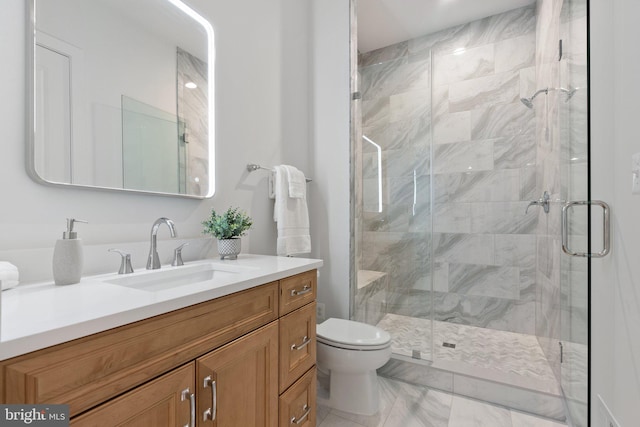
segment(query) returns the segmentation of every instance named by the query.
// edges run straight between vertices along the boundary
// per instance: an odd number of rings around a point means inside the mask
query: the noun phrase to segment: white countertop
[[[213,299],[317,268],[323,265],[323,260],[244,254],[240,254],[237,260],[205,260],[190,262],[180,267],[162,266],[161,270],[141,270],[129,275],[108,274],[84,278],[76,285],[56,286],[51,282],[20,286],[2,293],[1,304],[0,360],[6,359],[134,322]],[[186,284],[175,284],[160,290],[146,284],[125,286],[109,283],[132,279],[152,284],[154,274],[179,274],[189,271],[205,270],[212,266],[214,270],[213,279]]]

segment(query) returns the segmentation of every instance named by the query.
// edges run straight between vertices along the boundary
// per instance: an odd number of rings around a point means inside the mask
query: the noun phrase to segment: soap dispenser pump
[[[83,223],[87,223],[87,221],[79,220],[72,218],[67,218],[67,229],[63,234],[63,238],[56,241],[53,256],[53,277],[56,285],[66,285],[78,283],[81,279],[83,267],[83,258],[82,241],[77,237],[77,233],[74,229],[74,224],[78,222]]]

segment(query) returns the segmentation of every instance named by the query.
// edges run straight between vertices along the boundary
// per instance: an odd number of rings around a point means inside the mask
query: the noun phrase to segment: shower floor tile
[[[481,368],[490,372],[520,376],[525,381],[529,379],[540,383],[557,384],[554,374],[535,336],[439,321],[432,322],[428,320],[393,314],[386,314],[377,326],[389,332],[392,337],[392,353],[408,357],[443,362],[455,362],[469,368]],[[432,329],[434,336],[433,344],[435,354],[432,354],[431,343]]]

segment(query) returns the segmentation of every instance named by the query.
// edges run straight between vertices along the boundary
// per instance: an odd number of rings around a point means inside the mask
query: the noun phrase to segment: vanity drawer
[[[152,426],[156,427],[185,426],[189,426],[192,405],[190,395],[195,392],[195,363],[189,363],[120,396],[71,420],[70,425],[74,427],[117,426]]]
[[[316,384],[317,378],[316,369],[314,366],[301,378],[297,381],[284,393],[280,396],[279,407],[280,418],[279,427],[289,427],[292,425],[297,425],[303,427],[312,427],[316,426]]]
[[[279,334],[279,375],[280,393],[284,392],[287,388],[316,363],[316,303],[313,302],[285,316],[280,319]]]
[[[280,314],[281,316],[291,312],[296,309],[315,300],[317,292],[317,270],[312,270],[281,280],[280,283]]]
[[[157,376],[197,358],[203,354],[278,318],[278,282],[273,282],[261,286],[182,309],[8,360],[0,363],[2,383],[0,403],[69,403],[71,416],[78,414]]]

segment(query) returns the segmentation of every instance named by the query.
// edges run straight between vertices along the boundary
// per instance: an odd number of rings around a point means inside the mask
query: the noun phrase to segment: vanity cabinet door
[[[314,302],[303,307],[285,316],[280,319],[279,381],[281,394],[285,390],[313,366],[316,364],[316,303]]]
[[[202,426],[232,427],[277,426],[278,422],[278,320],[242,337],[208,354],[197,359],[197,408],[198,424]]]
[[[293,425],[303,427],[316,427],[316,388],[317,374],[315,367],[308,371],[305,375],[293,384],[280,398],[280,427],[289,427]]]
[[[70,425],[79,427],[100,426],[133,426],[180,427],[191,425],[191,416],[195,422],[195,397],[191,400],[191,395],[195,393],[195,363],[192,362],[180,368],[176,369],[129,392],[81,415],[72,419]]]

